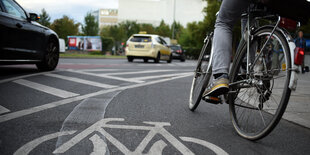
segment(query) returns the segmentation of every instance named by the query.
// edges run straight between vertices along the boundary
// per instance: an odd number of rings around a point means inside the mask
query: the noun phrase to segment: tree
[[[82,26],[82,32],[85,34],[83,35],[92,36],[97,36],[99,33],[99,26],[98,21],[94,18],[96,17],[91,14],[91,13],[87,13],[87,14],[84,19],[84,24],[86,25]]]
[[[39,16],[40,18],[38,22],[42,25],[48,27],[49,27],[51,23],[50,24],[50,19],[51,19],[49,15],[47,13],[45,9],[44,8],[41,10],[41,14]]]
[[[134,34],[139,33],[140,29],[139,23],[138,25],[136,21],[126,21],[119,24],[120,29],[122,29],[125,33],[127,35],[123,36],[126,38],[124,38],[125,40],[129,38],[130,36]]]
[[[148,33],[149,34],[156,34],[155,27],[151,24],[140,24],[140,31],[144,31]]]
[[[174,26],[174,32],[175,30],[174,35],[176,37],[174,37],[177,41],[179,39],[182,32],[184,28],[180,23],[181,22],[177,22],[175,20],[171,26],[171,31],[173,34],[172,30],[173,32],[173,24]]]
[[[156,33],[161,36],[166,37],[170,37],[171,35],[171,30],[169,26],[170,25],[168,25],[162,20],[160,24],[156,29]]]
[[[50,27],[58,34],[59,38],[62,38],[66,40],[67,42],[67,36],[73,35],[77,35],[79,32],[79,23],[75,23],[74,20],[69,18],[68,16],[64,15],[62,18],[54,20]]]

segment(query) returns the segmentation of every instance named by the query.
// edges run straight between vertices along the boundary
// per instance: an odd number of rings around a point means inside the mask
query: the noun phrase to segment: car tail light
[[[293,20],[286,18],[281,18],[280,25],[282,27],[288,30],[295,30],[297,26],[297,22]]]

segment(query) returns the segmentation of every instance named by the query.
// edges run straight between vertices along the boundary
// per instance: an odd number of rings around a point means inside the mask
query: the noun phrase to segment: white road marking
[[[166,72],[170,72],[173,70],[144,70],[146,71],[142,71],[130,72],[122,72],[112,73],[100,74],[103,75],[123,75],[138,74],[151,73]]]
[[[124,69],[104,69],[101,68],[97,69],[82,69],[78,71],[91,72],[95,72],[108,71],[117,71],[124,70]],[[128,69],[125,69],[125,71],[126,70]]]
[[[76,73],[81,74],[93,76],[104,78],[112,79],[116,80],[129,82],[136,83],[144,83],[144,81],[131,79],[118,77],[106,75],[98,74],[91,73],[78,71],[74,70],[67,70],[67,71]]]
[[[106,90],[102,90],[97,92],[84,95],[66,99],[59,101],[54,102],[31,108],[18,111],[3,115],[0,116],[0,123],[4,122],[21,117],[28,115],[46,110],[60,106],[68,104],[73,102],[82,100],[88,98],[104,94],[116,91],[128,89],[141,87],[154,84],[165,82],[173,80],[187,77],[193,75],[191,74],[189,75],[184,75],[171,78],[167,79],[162,79],[154,81],[143,83],[127,86],[119,87]]]
[[[176,74],[169,74],[159,75],[151,76],[141,77],[131,78],[129,79],[136,80],[146,80],[160,78],[172,77],[177,76],[189,75],[190,74],[192,75],[192,73],[178,73]]]
[[[15,152],[14,155],[27,155],[35,148],[39,145],[42,144],[42,143],[55,138],[60,137],[58,136],[71,135],[73,134],[77,131],[67,131],[63,132],[59,132],[47,135],[36,139],[24,145]]]
[[[6,113],[10,112],[10,110],[0,105],[0,114]]]
[[[57,71],[52,71],[50,72],[44,72],[38,73],[27,75],[20,76],[7,79],[1,80],[0,79],[0,84],[12,81],[20,79],[28,78],[29,77],[36,76],[48,73],[59,72]]]
[[[78,83],[89,85],[103,88],[114,88],[118,86],[116,86],[111,85],[95,82],[86,80],[78,78],[77,78],[66,76],[55,74],[45,74],[45,76],[53,77],[65,80],[72,81]]]
[[[209,142],[195,138],[189,137],[181,137],[179,138],[186,142],[189,142],[199,144],[206,147],[207,148],[211,149],[212,151],[218,155],[228,155],[228,153],[226,152],[221,148]]]
[[[89,137],[90,142],[91,140],[93,144],[93,152],[89,155],[104,155],[106,154],[108,149],[107,149],[108,147],[104,140],[103,140],[96,134],[94,135],[90,138]]]
[[[119,149],[123,154],[142,154],[143,151],[156,134],[160,134],[173,146],[179,151],[183,154],[190,155],[195,154],[190,150],[176,138],[163,127],[166,126],[170,126],[170,123],[164,122],[143,122],[146,124],[153,125],[151,126],[143,126],[121,125],[113,125],[108,123],[112,121],[125,121],[121,118],[107,118],[101,120],[97,122],[80,133],[56,149],[53,153],[56,154],[62,154],[64,153],[77,144],[86,137],[95,131],[100,133],[106,137],[106,139]],[[104,128],[119,129],[147,130],[149,131],[148,135],[141,142],[134,152],[132,152],[124,145],[114,137],[103,129]],[[166,145],[164,142],[160,142],[153,144],[150,150],[151,152],[156,153],[160,150],[162,151]],[[159,150],[155,151],[157,147]],[[158,153],[162,155],[162,152]]]
[[[62,90],[48,86],[37,83],[22,79],[19,80],[14,81],[14,83],[15,83],[34,89],[40,91],[56,96],[63,98],[67,98],[72,97],[80,95],[78,94]]]

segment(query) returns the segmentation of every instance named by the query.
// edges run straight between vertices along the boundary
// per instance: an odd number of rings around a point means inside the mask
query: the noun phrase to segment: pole
[[[176,0],[174,0],[174,6],[173,13],[173,17],[172,30],[172,39],[175,39],[175,23],[176,9]]]

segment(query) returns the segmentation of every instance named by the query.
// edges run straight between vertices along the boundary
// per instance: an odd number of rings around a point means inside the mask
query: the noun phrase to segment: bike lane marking
[[[170,123],[160,122],[142,122],[145,124],[154,125],[152,126],[142,126],[120,125],[115,125],[108,123],[111,122],[124,121],[124,118],[106,118],[97,122],[67,141],[59,147],[56,144],[56,150],[53,151],[53,154],[57,154],[70,153],[68,152],[71,148],[79,143],[84,139],[95,132],[99,132],[103,136],[113,145],[120,151],[125,154],[131,154],[133,155],[138,154],[142,154],[146,147],[149,143],[152,138],[154,138],[155,134],[160,134],[180,152],[180,153],[188,155],[189,154],[193,154],[187,147],[175,138],[172,134],[165,130],[164,126],[170,125]],[[143,130],[145,129],[151,132],[148,134],[136,149],[133,153],[123,144],[103,129],[103,128],[122,129],[132,129]],[[72,131],[65,131],[59,132],[52,134],[46,135],[29,142],[17,150],[13,155],[28,154],[38,146],[43,143],[47,141],[55,138],[73,134],[77,132],[76,129]],[[99,135],[95,134],[89,138],[93,145],[93,150],[90,155],[109,154],[109,150],[106,141],[104,141]],[[227,155],[229,154],[216,145],[206,141],[191,137],[180,137],[181,140],[185,142],[195,143],[213,151],[216,154],[223,155]],[[151,155],[155,155],[162,154],[164,149],[167,145],[163,140],[159,140],[154,143],[147,154]],[[176,140],[170,140],[174,138]]]
[[[77,131],[63,131],[65,132],[60,132],[54,133],[40,137],[24,145],[15,152],[14,155],[24,155],[28,154],[39,145],[44,142],[49,141],[47,140],[51,140],[60,136],[71,135],[75,133]]]
[[[195,138],[189,137],[180,137],[180,139],[186,142],[190,142],[194,143],[199,144],[206,147],[210,149],[215,153],[221,155],[228,155],[228,153],[224,151],[224,150],[217,146],[209,142]]]
[[[34,107],[18,111],[6,114],[0,116],[0,123],[4,122],[21,117],[39,112],[53,108],[64,105],[72,103],[76,101],[84,100],[85,99],[96,96],[105,94],[116,91],[120,91],[128,89],[141,87],[155,84],[169,81],[177,79],[184,78],[189,76],[191,75],[183,75],[181,76],[172,77],[170,78],[157,80],[148,82],[142,83],[126,86],[114,88],[106,90],[103,90],[88,94],[70,98],[54,102],[53,102],[39,106]]]

